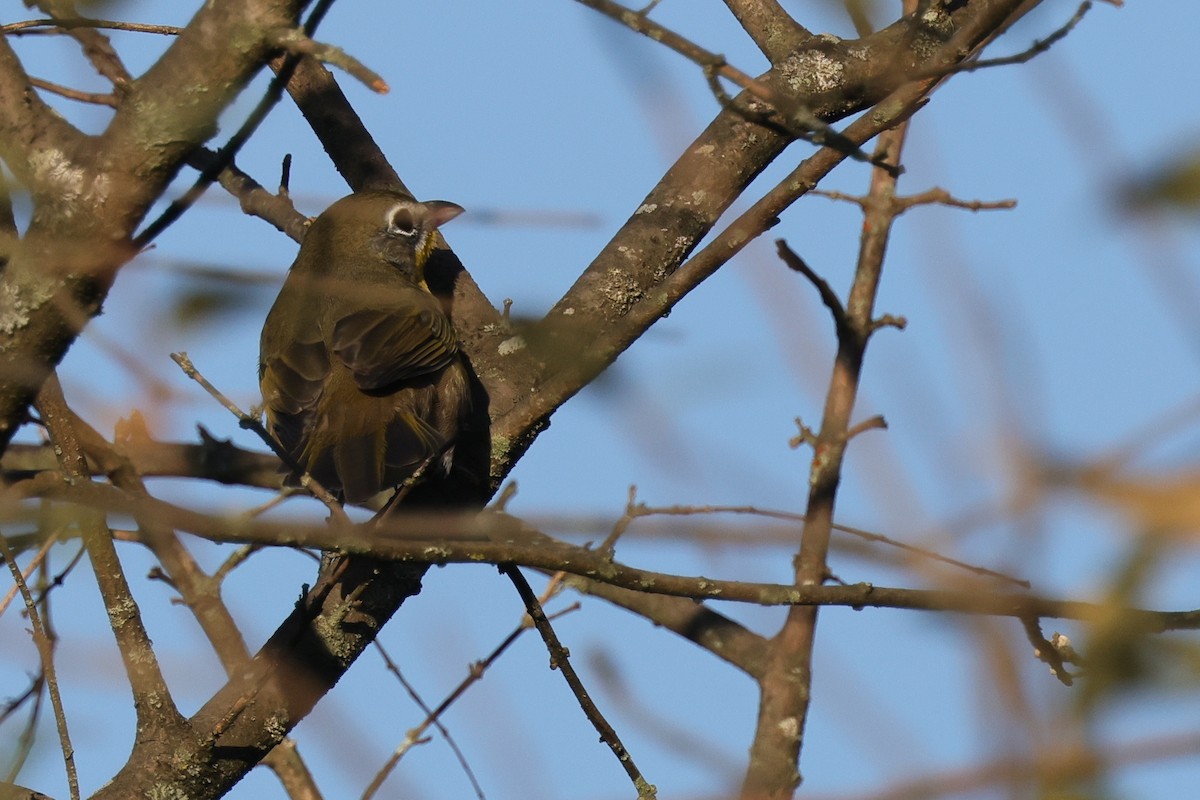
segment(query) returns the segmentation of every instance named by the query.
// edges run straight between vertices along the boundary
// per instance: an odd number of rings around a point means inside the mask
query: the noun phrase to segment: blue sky
[[[898,223],[881,289],[879,310],[907,317],[907,331],[882,331],[871,344],[857,419],[884,413],[891,429],[854,440],[838,505],[840,520],[1028,577],[1047,595],[1102,597],[1133,542],[1121,517],[1068,491],[974,527],[951,524],[969,514],[1011,510],[1022,482],[1013,465],[1023,452],[1079,461],[1100,457],[1196,395],[1196,340],[1169,303],[1194,296],[1198,244],[1194,220],[1131,220],[1119,206],[1122,181],[1194,148],[1200,109],[1179,96],[1200,15],[1194,3],[1129,3],[1123,10],[1099,3],[1069,38],[1030,64],[958,76],[937,92],[911,127],[902,192],[943,186],[962,199],[1018,199],[1013,212],[916,208]],[[559,297],[716,109],[696,67],[573,2],[453,0],[444,3],[336,4],[319,37],[346,47],[389,81],[392,93],[376,97],[346,77],[341,83],[406,182],[420,197],[453,200],[469,209],[444,232],[491,300],[513,299],[513,313],[537,316]],[[796,417],[818,424],[834,344],[830,323],[813,290],[776,261],[772,240],[782,236],[842,293],[848,287],[861,219],[852,205],[809,196],[782,215],[781,224],[684,301],[598,381],[565,406],[513,474],[521,489],[509,510],[536,518],[561,513],[612,524],[632,483],[648,504],[720,503],[803,510],[809,453],[788,448]],[[803,793],[864,792],[893,778],[970,765],[1012,739],[980,623],[946,616],[834,609],[822,614]],[[254,404],[257,333],[275,287],[246,295],[247,308],[208,325],[178,327],[167,304],[187,285],[178,268],[197,262],[281,279],[296,246],[215,191],[121,276],[100,317],[62,367],[68,397],[102,432],[137,407],[161,438],[192,438],[196,422],[249,448],[259,445],[168,361],[169,352],[186,349],[201,370],[243,406]],[[708,655],[596,600],[561,621],[560,632],[647,776],[665,797],[717,796],[737,785],[750,738],[756,701],[753,684]],[[625,775],[589,729],[536,640],[526,636],[446,718],[491,799],[629,796]],[[432,704],[517,623],[521,606],[505,580],[486,567],[437,568],[382,638]],[[124,759],[132,729],[117,656],[88,577],[79,570],[59,593],[60,659],[85,788],[97,788]],[[355,796],[420,715],[369,653],[296,733],[327,797]],[[311,215],[346,191],[294,109],[282,104],[238,160],[241,167],[271,186],[284,153],[293,154],[292,192]],[[618,554],[629,563],[680,573],[783,582],[790,577],[790,548],[757,544],[704,550],[633,529]],[[162,584],[140,582],[136,590],[183,704],[199,704],[220,681],[220,667]],[[228,582],[227,598],[254,643],[266,636],[313,572],[306,558],[284,553],[256,556]],[[1195,691],[1158,687],[1113,705],[1095,733],[1107,743],[1190,729],[1200,709]],[[654,16],[753,74],[766,65],[718,1],[665,0]],[[392,796],[465,797],[471,788],[438,740],[412,752],[386,787]],[[996,626],[1013,649],[1049,738],[1077,695],[1050,679],[1010,624]],[[23,40],[16,44],[36,75],[102,89],[66,42]],[[1126,771],[1117,786],[1129,798],[1155,797],[1200,778],[1200,757]],[[1157,607],[1196,608],[1193,547],[1157,572],[1144,601]],[[0,621],[0,685],[17,692],[35,657],[13,612]],[[1136,472],[1170,471],[1193,462],[1199,428],[1192,419],[1130,466]],[[1066,21],[1075,3],[1047,2],[993,46],[989,56],[1019,51]],[[923,578],[839,553],[833,568],[844,580],[911,585]],[[154,488],[199,506],[241,507],[264,496],[161,482]],[[22,781],[65,797],[50,727]],[[837,2],[785,2],[809,28],[852,35]],[[112,16],[183,25],[185,3],[118,3]],[[745,195],[752,202],[811,150],[797,143]],[[158,41],[113,35],[135,72],[149,64]],[[779,610],[721,608],[761,633],[773,632]],[[863,192],[868,171],[847,163],[822,188]],[[269,774],[256,771],[231,797],[282,797]],[[111,355],[115,346],[170,389],[167,402]],[[262,80],[227,115],[226,136],[257,99]],[[700,740],[682,743],[639,718],[639,710]],[[1175,259],[1184,279],[1163,289],[1161,270]],[[2,3],[5,22],[28,16],[18,2]],[[135,577],[151,566],[138,551],[127,548]],[[221,562],[217,547],[197,545],[207,565]],[[79,118],[96,129],[103,117],[85,110]]]

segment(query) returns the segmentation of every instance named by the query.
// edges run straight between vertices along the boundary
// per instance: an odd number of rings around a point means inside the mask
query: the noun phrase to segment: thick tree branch
[[[812,36],[811,32],[798,23],[776,0],[725,0],[726,4],[743,28],[763,53],[772,63],[776,63],[801,46],[802,42]]]

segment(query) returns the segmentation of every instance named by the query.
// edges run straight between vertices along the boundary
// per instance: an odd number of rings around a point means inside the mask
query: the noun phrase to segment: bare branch
[[[119,268],[137,252],[128,238],[191,151],[214,133],[217,117],[262,64],[270,49],[264,33],[293,24],[301,0],[215,0],[205,4],[167,51],[121,99],[108,129],[99,137],[84,137],[39,100],[6,38],[0,37],[0,105],[11,111],[0,124],[0,155],[31,193],[35,209],[31,225],[0,276],[0,296],[6,299],[0,314],[0,448],[6,447],[39,387],[90,318],[97,313]]]
[[[845,150],[851,158],[871,163],[871,157],[821,119],[801,100],[776,89],[766,82],[757,80],[728,63],[723,55],[710,52],[659,24],[611,0],[577,0],[628,27],[672,49],[701,66],[715,96],[722,106],[761,124],[780,127],[791,137],[802,138],[820,146],[825,145]],[[756,108],[751,105],[741,105],[725,93],[717,77],[725,77],[765,104],[766,108]],[[876,164],[884,168],[897,169],[892,165]],[[793,47],[784,52],[792,53]]]
[[[888,202],[867,202],[859,255],[844,314],[837,328],[838,349],[829,383],[821,426],[813,446],[805,521],[795,562],[795,583],[797,587],[820,586],[829,576],[828,559],[836,498],[846,449],[854,429],[850,422],[857,398],[866,348],[869,340],[886,247],[895,213]],[[812,666],[818,616],[816,607],[796,607],[790,609],[783,627],[777,635],[767,671],[759,680],[760,698],[758,719],[742,793],[744,798],[789,798],[799,781],[798,763],[811,701]],[[898,163],[907,129],[907,121],[879,136],[875,155],[892,163]],[[875,168],[871,178],[870,198],[889,198],[895,194],[896,175]],[[907,12],[915,9],[915,0],[905,0]]]
[[[54,647],[29,588],[4,535],[0,532],[0,555],[7,564],[16,586],[24,601],[26,613],[32,627],[32,635],[39,654],[54,714],[66,771],[71,799],[76,800],[80,797],[77,771],[74,760],[74,749],[71,742],[54,663]]]
[[[57,35],[74,28],[90,28],[136,32],[175,36],[179,35],[183,29],[175,26],[147,24],[143,23],[84,18],[57,18],[28,20],[0,25],[0,35]]]
[[[132,689],[139,726],[162,735],[176,735],[184,720],[174,702],[161,671],[148,634],[142,621],[138,605],[132,594],[103,517],[98,514],[82,514],[79,522],[83,537]],[[66,403],[56,376],[52,376],[45,383],[38,397],[37,406],[60,458],[62,470],[68,481],[82,481],[89,477],[86,460],[74,423],[74,415]]]
[[[1135,628],[1153,632],[1200,628],[1200,610],[1166,612],[1114,607],[1110,604],[1055,599],[1022,593],[996,592],[983,585],[964,590],[933,590],[889,588],[860,583],[838,586],[768,584],[674,575],[626,566],[588,548],[565,544],[542,534],[507,515],[467,513],[410,513],[390,518],[386,527],[372,525],[337,528],[251,520],[242,516],[218,517],[202,514],[151,497],[136,498],[111,487],[93,483],[70,485],[58,476],[48,474],[20,483],[8,491],[16,496],[54,499],[123,514],[192,533],[215,542],[312,548],[355,555],[373,555],[377,560],[416,564],[475,563],[511,563],[544,570],[561,571],[631,590],[684,598],[722,600],[763,605],[840,606],[949,611],[990,616],[1089,619],[1100,613],[1117,614]]]
[[[115,108],[118,103],[116,96],[110,93],[90,93],[77,90],[55,83],[34,77],[30,77],[30,84],[35,87],[62,97],[80,102],[111,107]]]
[[[988,59],[971,60],[956,64],[938,68],[932,68],[920,71],[912,77],[916,78],[944,77],[952,74],[970,72],[982,69],[1026,63],[1049,49],[1067,36],[1082,20],[1092,6],[1091,0],[1084,0],[1069,20],[1044,39],[1037,40],[1026,50],[1010,56]]]
[[[43,174],[40,169],[50,166],[28,157],[35,147],[54,148],[64,153],[77,153],[87,139],[45,103],[33,89],[31,80],[5,38],[0,38],[0,106],[7,110],[0,120],[0,155],[19,181],[34,195],[44,190],[44,184],[50,177]]]
[[[539,601],[517,566],[510,564],[500,564],[500,571],[510,578],[525,604],[526,610],[543,639],[550,654],[550,668],[560,671],[584,713],[625,770],[638,793],[639,800],[653,800],[657,795],[656,787],[648,782],[641,773],[613,727],[605,718],[586,690],[570,662],[568,651],[561,644]]]
[[[374,92],[384,95],[391,90],[383,78],[340,48],[332,45],[315,41],[301,29],[287,28],[272,33],[269,37],[272,44],[292,55],[301,56],[309,56],[321,62],[339,67],[363,83]]]
[[[297,210],[283,189],[278,194],[270,192],[231,162],[219,172],[217,180],[224,189],[237,199],[243,213],[265,220],[296,242],[302,242],[310,220]],[[218,154],[213,151],[201,148],[189,158],[189,165],[203,172],[214,167]]]
[[[837,295],[827,281],[813,271],[803,259],[790,248],[785,239],[778,239],[776,243],[778,253],[780,257],[788,267],[804,276],[817,288],[820,298],[832,314],[836,329],[840,336],[847,323],[845,309]]]
[[[776,63],[798,48],[804,41],[812,36],[811,32],[802,26],[775,0],[725,0],[726,4],[743,28],[763,53],[772,63]]]
[[[122,92],[129,86],[132,78],[106,36],[100,32],[99,26],[68,24],[63,24],[61,29],[79,44],[85,57],[99,74],[110,82],[118,92]],[[45,13],[54,19],[75,20],[74,9],[53,0],[36,0],[36,5]]]

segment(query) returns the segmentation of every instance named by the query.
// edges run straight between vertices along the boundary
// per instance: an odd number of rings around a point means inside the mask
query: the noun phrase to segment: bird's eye
[[[408,209],[400,208],[392,215],[389,226],[389,233],[406,237],[414,235],[416,231],[416,226],[412,214]]]

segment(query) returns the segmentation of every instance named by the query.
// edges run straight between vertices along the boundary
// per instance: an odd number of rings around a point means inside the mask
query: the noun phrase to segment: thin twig
[[[828,282],[811,269],[805,261],[789,247],[785,239],[776,240],[777,251],[780,257],[789,268],[801,274],[811,282],[817,290],[822,302],[827,306],[833,317],[836,330],[840,338],[845,332],[847,321],[845,309],[837,295]]]
[[[1022,617],[1020,620],[1027,638],[1033,646],[1035,656],[1049,666],[1053,675],[1066,686],[1072,686],[1074,675],[1067,669],[1066,662],[1077,658],[1070,646],[1070,641],[1056,633],[1054,642],[1047,640],[1042,633],[1040,622],[1036,617]]]
[[[59,535],[59,529],[55,529],[48,535],[40,548],[27,565],[23,573],[23,578],[27,581],[28,579],[42,562],[53,545],[57,543]],[[14,585],[0,602],[0,616],[3,615],[16,595],[19,589],[19,585]]]
[[[886,420],[882,415],[875,415],[848,428],[845,435],[848,441],[865,432],[871,430],[886,430],[888,427]]]
[[[400,671],[398,666],[376,639],[373,643],[383,659],[388,670],[392,672],[413,700],[426,715],[421,724],[409,730],[404,738],[364,792],[361,800],[370,800],[406,753],[415,745],[422,741],[426,731],[432,726],[436,727],[452,749],[472,784],[475,794],[482,800],[484,793],[465,757],[449,732],[440,721],[441,716],[474,684],[480,681],[486,672],[500,657],[531,625],[520,624],[482,660],[472,663],[465,678],[434,709],[430,709]],[[551,616],[556,618],[579,608],[577,603]]]
[[[310,221],[307,217],[296,209],[282,185],[278,193],[272,193],[238,167],[231,159],[218,175],[217,181],[229,194],[236,198],[243,213],[265,220],[298,243],[302,241]],[[201,172],[214,167],[220,159],[218,153],[204,148],[199,148],[188,160],[189,165]],[[236,280],[245,280],[246,272],[238,272]],[[277,275],[272,274],[268,279],[273,283],[278,281]]]
[[[108,37],[95,26],[87,25],[65,25],[62,30],[78,43],[84,56],[100,76],[108,80],[118,94],[125,94],[132,83],[133,78],[119,56]],[[62,3],[55,0],[32,0],[35,4],[53,19],[80,19],[73,16],[74,10],[69,3]]]
[[[890,198],[871,198],[832,190],[812,189],[810,194],[833,200],[853,203],[865,209],[867,203],[883,201],[893,204],[898,215],[916,206],[940,205],[968,210],[976,212],[986,210],[1010,210],[1017,206],[1016,199],[1007,199],[995,201],[963,200],[952,196],[947,190],[935,187],[917,194]]]
[[[628,490],[625,512],[617,521],[609,534],[596,550],[611,558],[614,554],[616,542],[624,535],[630,525],[639,515],[639,509],[645,507],[637,503],[637,485],[631,485]]]
[[[62,19],[38,19],[15,22],[0,26],[0,35],[60,35],[73,28],[93,28],[176,36],[182,32],[182,27],[97,19],[77,18],[64,18]]]
[[[20,695],[6,702],[0,714],[0,725],[5,722],[28,701],[32,700],[31,707],[22,730],[18,736],[15,752],[11,755],[6,782],[13,783],[24,767],[33,748],[44,702],[45,695],[44,690],[46,683],[44,670],[40,670],[32,679],[28,688]]]
[[[440,721],[440,716],[465,689],[464,684],[468,685],[481,677],[482,671],[477,663],[473,665],[466,680],[435,710],[430,709],[413,686],[407,680],[381,643],[376,639],[372,643],[383,659],[386,667],[392,673],[414,702],[426,715],[425,720],[416,728],[410,729],[403,740],[373,778],[363,793],[362,800],[370,800],[406,753],[415,745],[427,740],[421,737],[430,726],[436,727],[446,741],[468,778],[477,797],[484,800],[484,793],[463,752],[448,730]]]
[[[96,93],[84,92],[49,81],[31,76],[28,80],[32,86],[68,99],[90,104],[106,106],[115,108],[118,104],[117,97],[111,93]]]
[[[987,210],[1009,210],[1017,207],[1017,199],[1006,199],[994,201],[964,200],[956,198],[943,188],[933,188],[921,193],[895,198],[895,202],[899,204],[903,210],[920,205],[939,205],[977,212]]]
[[[869,324],[868,329],[871,334],[883,328],[894,328],[898,330],[904,330],[907,326],[907,320],[904,316],[885,313],[874,319]]]
[[[718,77],[726,78],[772,108],[779,117],[770,121],[780,126],[792,136],[804,139],[818,146],[829,146],[853,158],[899,174],[899,167],[877,161],[851,140],[815,115],[806,107],[792,98],[782,96],[767,85],[728,63],[724,56],[707,50],[644,15],[611,0],[576,0],[581,3],[684,56],[701,67],[715,97],[722,106],[764,122],[761,114],[738,105],[720,86]]]
[[[1067,22],[1044,39],[1037,40],[1026,50],[1010,56],[961,62],[953,65],[945,65],[917,71],[910,76],[911,79],[925,79],[933,77],[939,78],[959,73],[971,72],[982,69],[1026,63],[1041,54],[1046,52],[1054,45],[1066,37],[1081,21],[1092,6],[1091,0],[1084,0]]]
[[[65,766],[70,796],[74,800],[79,800],[80,794],[78,777],[74,760],[74,750],[71,742],[54,664],[54,647],[48,635],[35,602],[5,536],[0,532],[0,553],[8,565],[16,585],[23,598],[32,629],[32,635],[40,657],[53,709]]]
[[[964,562],[927,549],[885,536],[881,534],[835,522],[832,526],[834,530],[846,533],[864,540],[903,550],[927,559],[947,564],[972,573],[998,579],[1027,589],[1031,588],[1031,582],[998,571]],[[679,516],[724,514],[749,515],[792,522],[803,523],[808,520],[804,514],[771,509],[765,509],[753,506],[717,505],[689,506],[648,506],[640,504],[630,511],[635,517],[662,516]]]
[[[312,39],[301,30],[294,28],[289,28],[273,32],[269,37],[271,44],[295,56],[309,56],[321,62],[339,67],[377,93],[385,95],[391,89],[383,78],[342,49],[330,44],[318,42]]]
[[[499,564],[499,570],[510,579],[525,605],[526,610],[544,641],[550,656],[550,668],[560,670],[581,708],[600,736],[601,740],[608,746],[625,770],[638,793],[639,800],[655,800],[657,789],[644,778],[615,731],[591,698],[570,662],[568,650],[561,644],[536,595],[516,564]]]
[[[297,462],[265,427],[259,419],[245,412],[211,383],[198,371],[185,352],[176,352],[170,356],[187,376],[202,386],[209,394],[238,419],[239,426],[252,431],[293,471],[300,476],[300,484],[328,507],[335,520],[341,523],[351,524],[337,499],[314,478]]]
[[[817,440],[816,432],[809,426],[803,422],[802,418],[797,417],[793,420],[797,428],[797,434],[788,440],[788,444],[791,449],[797,449],[803,445],[814,446]]]
[[[262,545],[250,544],[252,545],[244,545],[238,548],[231,554],[227,557],[212,575],[212,580],[218,583],[222,582],[231,572],[243,563],[251,556],[262,549]]]

